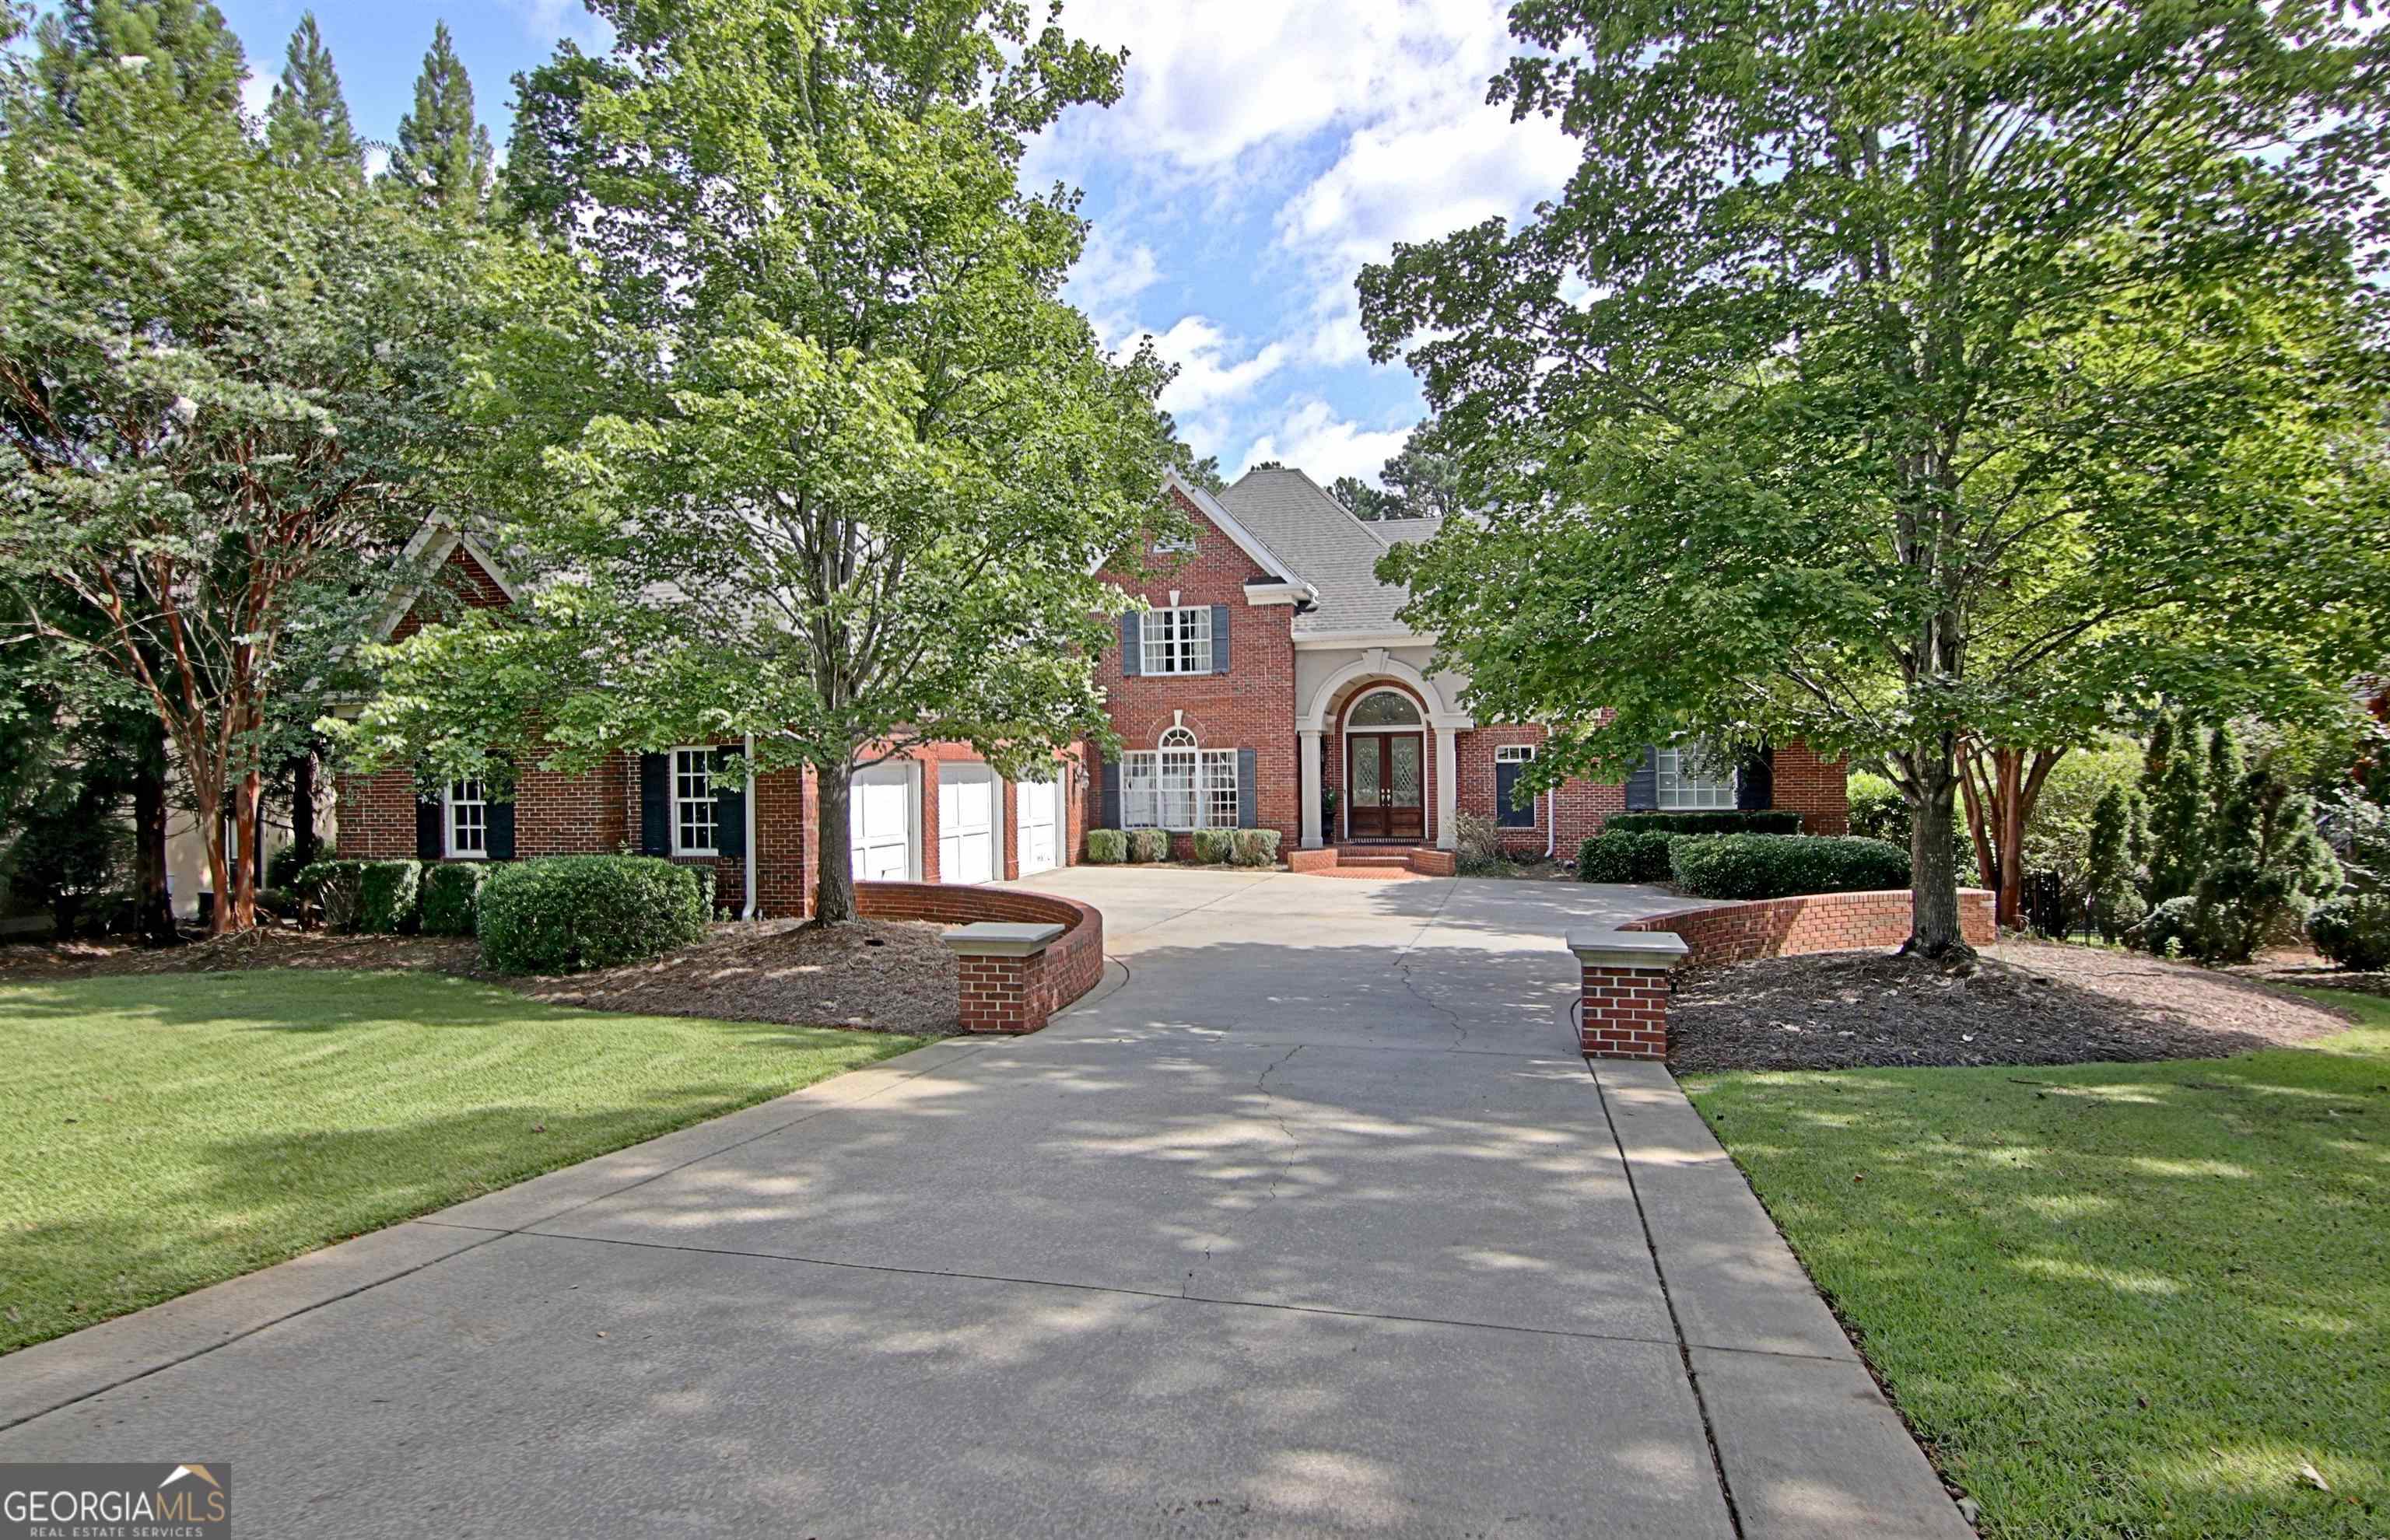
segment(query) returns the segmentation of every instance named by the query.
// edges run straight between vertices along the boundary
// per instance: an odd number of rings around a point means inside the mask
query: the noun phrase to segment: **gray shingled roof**
[[[1359,520],[1301,470],[1254,468],[1219,495],[1219,504],[1266,546],[1295,570],[1290,575],[1309,583],[1319,591],[1315,609],[1294,619],[1295,633],[1400,630],[1396,612],[1408,597],[1404,589],[1378,582],[1374,563],[1396,542],[1428,538],[1442,522],[1435,520],[1407,520],[1374,523]]]

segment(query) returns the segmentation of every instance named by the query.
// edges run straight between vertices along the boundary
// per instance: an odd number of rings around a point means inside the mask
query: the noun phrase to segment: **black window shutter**
[[[1124,677],[1141,675],[1141,613],[1134,611],[1124,613],[1121,619],[1122,648],[1122,667]]]
[[[1656,747],[1647,745],[1638,767],[1629,775],[1625,784],[1625,810],[1630,812],[1653,811],[1657,809],[1657,759]]]
[[[714,751],[713,765],[716,822],[715,848],[719,855],[729,857],[744,856],[745,852],[745,789],[743,777],[732,778],[725,773],[724,764],[739,751],[735,749],[725,748]]]
[[[1240,828],[1253,828],[1257,826],[1256,751],[1249,747],[1237,750],[1238,798],[1238,822]]]
[[[671,757],[665,753],[643,753],[640,757],[641,811],[641,852],[646,854],[669,856],[672,851],[671,803]]]
[[[1230,671],[1230,646],[1229,606],[1223,604],[1211,605],[1212,672],[1215,674],[1225,674]]]
[[[1495,780],[1497,827],[1510,828],[1532,828],[1536,820],[1532,802],[1524,808],[1515,805],[1512,794],[1523,765],[1514,762],[1498,762],[1495,767]]]
[[[1739,766],[1736,804],[1741,810],[1766,810],[1773,807],[1772,788],[1773,749],[1767,746],[1745,757]]]
[[[486,807],[487,828],[487,857],[494,860],[513,860],[516,856],[516,808],[514,801],[491,802]]]
[[[1099,827],[1111,829],[1122,828],[1122,765],[1118,759],[1108,759],[1101,764]]]
[[[436,793],[427,796],[419,793],[417,809],[417,857],[425,860],[438,860],[444,854],[444,807],[442,798]]]

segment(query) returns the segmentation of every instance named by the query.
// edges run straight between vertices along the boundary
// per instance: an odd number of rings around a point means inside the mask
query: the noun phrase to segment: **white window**
[[[675,855],[712,855],[716,853],[716,807],[712,781],[712,751],[702,748],[677,748],[672,752]]]
[[[1533,745],[1505,745],[1497,747],[1495,757],[1496,764],[1522,764],[1534,760],[1536,752]]]
[[[1164,731],[1155,751],[1124,752],[1122,768],[1122,815],[1124,828],[1160,828],[1171,830],[1239,827],[1239,790],[1236,750],[1201,750],[1194,734],[1181,725]]]
[[[446,856],[455,859],[484,859],[488,853],[488,806],[483,784],[477,780],[459,780],[449,783],[443,797]]]
[[[1208,605],[1150,610],[1142,615],[1141,646],[1141,669],[1146,674],[1196,674],[1212,673],[1212,611]]]
[[[1656,800],[1660,809],[1671,811],[1731,810],[1737,806],[1737,778],[1735,771],[1716,760],[1712,751],[1696,745],[1680,749],[1664,748],[1658,751]]]

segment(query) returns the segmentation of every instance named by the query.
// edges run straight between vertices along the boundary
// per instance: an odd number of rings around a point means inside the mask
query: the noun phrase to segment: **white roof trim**
[[[428,575],[436,571],[460,545],[496,584],[510,605],[520,599],[517,586],[495,558],[469,533],[439,520],[426,520],[402,550],[402,560]],[[423,584],[416,582],[398,591],[375,629],[375,640],[386,640],[421,596]]]
[[[1438,640],[1437,634],[1364,629],[1360,630],[1298,630],[1293,635],[1293,645],[1299,650],[1317,650],[1380,648],[1392,648],[1433,647]]]
[[[1316,600],[1318,590],[1233,518],[1213,494],[1186,481],[1175,468],[1165,468],[1165,486],[1179,493],[1266,572],[1300,585],[1308,597]]]

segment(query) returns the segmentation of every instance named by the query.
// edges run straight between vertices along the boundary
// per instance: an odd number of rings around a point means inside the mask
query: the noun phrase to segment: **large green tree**
[[[1912,810],[1916,953],[1962,953],[1948,828],[1966,744],[2027,751],[2083,743],[2166,695],[2208,712],[2327,710],[2342,676],[2380,654],[2386,539],[2377,449],[2385,380],[2379,293],[2367,282],[2384,160],[2382,80],[2390,40],[2335,6],[2239,0],[2165,5],[1658,0],[1523,0],[1512,28],[1531,48],[1493,86],[1519,115],[1553,117],[1585,147],[1565,192],[1518,230],[1494,221],[1395,254],[1360,278],[1364,323],[1380,359],[1421,336],[1409,354],[1484,520],[1458,520],[1384,564],[1417,594],[1411,611],[1472,674],[1479,712],[1556,725],[1535,776],[1621,770],[1646,742],[1696,738],[1734,747],[1792,737],[1887,769]]]
[[[469,74],[455,51],[452,36],[443,20],[438,22],[415,85],[412,110],[401,118],[391,164],[392,174],[429,207],[475,216],[483,209],[492,188],[494,154],[487,130],[476,120],[473,91]]]
[[[35,66],[0,102],[0,584],[14,600],[0,642],[51,650],[56,681],[92,681],[76,712],[135,698],[161,725],[209,853],[219,930],[252,923],[255,862],[227,862],[227,824],[243,850],[256,848],[260,795],[297,722],[318,714],[335,671],[385,597],[387,555],[430,507],[439,456],[455,437],[446,409],[479,237],[286,164],[250,133],[239,110],[240,49],[212,8],[180,0],[97,0],[43,27]]]
[[[273,93],[265,117],[266,140],[273,152],[291,167],[362,178],[364,168],[362,148],[355,135],[332,55],[322,40],[313,11],[304,12],[287,45],[285,69]]]
[[[519,276],[523,314],[489,350],[490,497],[538,591],[527,612],[430,627],[392,652],[387,689],[360,727],[366,761],[427,763],[436,776],[538,761],[575,768],[619,750],[753,738],[755,769],[811,766],[819,787],[817,914],[829,922],[852,917],[848,798],[854,769],[932,738],[969,740],[1007,774],[1051,774],[1057,750],[1106,725],[1092,668],[1124,596],[1099,576],[1152,520],[1172,441],[1153,402],[1168,373],[1149,353],[1115,361],[1056,292],[1085,240],[1073,193],[1023,194],[1016,182],[1024,142],[1070,104],[1114,99],[1122,64],[1003,0],[865,4],[857,0],[601,0],[619,44],[602,59],[571,48],[523,80],[507,186],[511,206],[547,229],[553,250]]]

